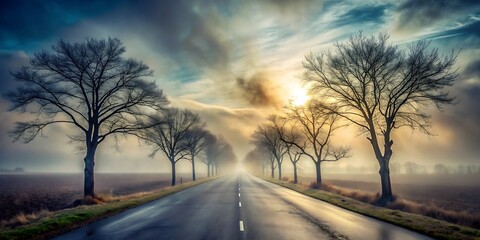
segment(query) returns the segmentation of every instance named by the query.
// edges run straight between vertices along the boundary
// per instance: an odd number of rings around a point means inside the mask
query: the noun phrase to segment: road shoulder
[[[82,206],[56,211],[51,216],[40,219],[30,224],[12,229],[0,231],[0,239],[48,239],[53,237],[73,230],[83,226],[124,211],[162,198],[189,188],[217,179],[217,177],[212,178],[207,178],[179,185],[158,190],[147,195],[122,201],[118,201],[96,205]]]
[[[354,212],[400,226],[437,239],[480,239],[480,230],[457,225],[424,216],[404,212],[375,206],[346,197],[321,190],[313,189],[284,181],[265,177],[258,177],[264,180],[295,191],[300,193],[329,203]]]

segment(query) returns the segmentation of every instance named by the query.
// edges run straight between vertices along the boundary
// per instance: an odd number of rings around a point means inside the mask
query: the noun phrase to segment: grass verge
[[[85,205],[69,209],[66,209],[54,212],[48,216],[40,219],[24,226],[6,230],[0,230],[0,239],[31,239],[35,240],[42,239],[47,239],[75,229],[98,220],[143,204],[172,194],[183,190],[212,180],[217,178],[208,178],[171,187],[165,188],[144,196],[128,198],[124,200],[122,200],[94,205]]]
[[[369,204],[347,197],[321,190],[309,188],[304,186],[280,180],[270,178],[260,177],[265,180],[273,183],[293,190],[303,194],[335,205],[352,211],[403,227],[437,239],[454,240],[458,239],[469,240],[480,240],[480,230],[449,223],[428,217],[390,209],[379,207]]]

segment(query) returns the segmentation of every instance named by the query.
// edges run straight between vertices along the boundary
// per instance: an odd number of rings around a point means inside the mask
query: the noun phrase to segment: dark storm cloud
[[[14,89],[15,85],[11,72],[14,72],[23,65],[28,64],[29,58],[24,52],[20,51],[13,52],[7,51],[0,51],[0,94],[1,94]]]
[[[297,23],[301,19],[308,16],[311,10],[321,8],[321,1],[304,0],[300,1],[250,1],[246,4],[242,4],[237,1],[182,1],[174,0],[172,1],[143,1],[135,5],[126,4],[116,12],[108,24],[113,26],[127,28],[135,35],[139,35],[151,47],[168,58],[179,70],[188,69],[189,74],[181,79],[199,78],[204,75],[216,82],[216,86],[224,90],[219,92],[231,92],[232,83],[236,82],[243,73],[252,69],[258,69],[256,53],[271,46],[254,46],[251,41],[258,36],[252,34],[258,30],[257,25],[245,26],[251,22],[252,15],[261,12],[263,17],[278,18],[279,22],[289,21]],[[259,89],[251,86],[265,86],[275,81],[271,79],[263,84],[261,79],[242,78],[242,84],[232,84],[237,87],[234,91],[240,93],[234,95],[245,98],[251,104],[257,106],[271,106],[278,103],[273,98],[271,93],[267,96],[252,97],[253,92],[245,92],[253,89],[255,93],[262,93]],[[183,74],[174,73],[169,75],[175,77]],[[172,82],[182,80],[173,78]]]
[[[480,152],[478,145],[480,141],[480,128],[478,124],[480,121],[480,101],[480,86],[478,85],[464,88],[456,91],[456,96],[460,103],[450,107],[444,112],[435,118],[442,126],[448,128],[454,132],[454,140],[452,141],[455,145],[456,150],[449,150],[453,153],[457,154],[456,158],[452,159],[460,162],[465,161],[478,161]],[[442,132],[437,133],[442,135]]]
[[[171,0],[173,1],[143,1],[139,4],[134,6],[126,5],[124,9],[118,13],[116,20],[122,19],[122,15],[128,16],[121,24],[129,25],[129,29],[133,29],[146,38],[150,45],[155,48],[175,59],[177,63],[190,65],[188,67],[197,66],[215,68],[222,68],[225,64],[229,62],[229,47],[226,41],[221,36],[219,31],[223,30],[221,14],[222,11],[221,6],[214,4],[202,4],[198,2],[192,2]]]
[[[417,31],[427,27],[431,27],[440,22],[452,24],[454,20],[458,20],[458,18],[465,18],[468,14],[479,13],[480,9],[480,1],[476,0],[424,0],[420,1],[416,0],[406,0],[400,4],[396,10],[397,12],[397,21],[395,26],[396,30],[405,32],[412,31]]]
[[[0,27],[2,30],[0,34],[0,49],[15,49],[29,47],[36,47],[35,44],[50,38],[57,36],[59,31],[76,23],[88,17],[92,17],[112,8],[111,2],[107,1],[86,2],[79,0],[55,0],[51,1],[33,0],[29,1],[25,0],[19,0],[15,1],[0,1]]]
[[[249,77],[241,77],[237,78],[236,82],[237,87],[241,90],[240,92],[249,103],[255,106],[263,106],[274,107],[278,108],[282,106],[283,102],[281,98],[276,95],[276,83],[272,82],[267,73],[262,72],[258,72]]]

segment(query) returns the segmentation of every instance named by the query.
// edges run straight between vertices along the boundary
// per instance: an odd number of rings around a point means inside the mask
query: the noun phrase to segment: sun
[[[302,88],[296,88],[292,93],[292,98],[291,98],[293,106],[298,106],[303,105],[308,101],[309,97],[307,93],[306,89]]]

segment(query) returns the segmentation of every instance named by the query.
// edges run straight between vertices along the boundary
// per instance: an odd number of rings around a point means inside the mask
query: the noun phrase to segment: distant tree
[[[151,154],[152,157],[159,151],[163,152],[171,164],[171,184],[173,187],[176,183],[176,163],[181,160],[186,158],[190,154],[189,147],[187,143],[188,131],[195,129],[202,126],[202,123],[198,115],[188,110],[183,110],[176,108],[167,108],[160,114],[152,116],[149,124],[155,127],[147,128],[144,132],[143,137],[146,141],[154,146],[154,150]]]
[[[393,196],[391,187],[389,163],[393,153],[392,148],[393,142],[391,135],[394,130],[404,126],[420,130],[425,133],[429,133],[430,117],[424,110],[429,106],[435,106],[440,109],[442,105],[452,103],[453,99],[444,91],[445,87],[452,85],[457,75],[452,69],[454,65],[456,56],[452,53],[448,56],[440,56],[437,50],[428,51],[429,43],[422,40],[409,46],[408,51],[403,51],[397,46],[387,44],[388,34],[381,34],[377,37],[366,37],[360,34],[351,37],[347,42],[336,44],[333,52],[306,55],[304,63],[305,72],[303,78],[311,87],[311,91],[320,97],[329,101],[328,106],[334,106],[331,110],[362,129],[367,135],[380,168],[379,172],[381,177],[382,195],[379,203],[385,203],[392,200]]]
[[[263,123],[259,125],[252,135],[252,143],[257,146],[261,147],[268,150],[271,154],[271,156],[276,162],[276,167],[278,167],[279,171],[278,179],[281,179],[281,165],[283,161],[283,158],[287,151],[287,149],[284,143],[281,139],[273,124],[270,122],[266,122],[268,123]],[[275,164],[271,164],[272,171],[275,167]],[[272,172],[272,179],[274,175]]]
[[[25,170],[23,168],[19,167],[18,167],[14,169],[14,172],[21,173],[25,172]]]
[[[477,168],[477,166],[473,165],[468,165],[467,168],[466,172],[470,175],[475,173]]]
[[[196,127],[191,129],[186,132],[185,142],[187,151],[189,152],[191,164],[192,164],[192,180],[195,181],[196,179],[195,158],[205,147],[206,146],[205,139],[206,134],[207,136],[207,131],[203,129],[203,126],[198,126]]]
[[[276,158],[273,153],[269,150],[267,151],[268,155],[267,154],[268,158],[267,158],[270,168],[270,177],[273,178],[275,177],[275,169],[277,169],[277,162]],[[262,147],[264,147],[263,145]],[[280,177],[279,178],[280,180]]]
[[[297,164],[300,160],[303,153],[302,148],[306,148],[306,144],[305,137],[302,132],[297,129],[295,122],[289,121],[287,118],[276,115],[270,115],[268,118],[268,122],[273,126],[286,148],[286,153],[289,159],[292,164],[294,173],[294,183],[298,183]]]
[[[437,174],[448,174],[448,167],[447,169],[446,165],[442,164],[436,164],[434,167],[434,172]]]
[[[270,160],[269,162],[270,156],[270,154],[268,150],[261,148],[257,147],[252,150],[248,152],[244,159],[244,164],[248,170],[249,169],[252,172],[257,172],[260,168],[261,175],[265,175],[266,170],[270,165]]]
[[[208,133],[204,136],[205,146],[205,154],[206,156],[203,162],[207,165],[207,176],[209,177],[214,175],[213,172],[214,167],[216,160],[218,149],[217,142],[218,140],[216,136],[210,133]]]
[[[218,171],[221,167],[223,169],[232,168],[234,164],[237,164],[237,159],[235,154],[233,151],[233,147],[221,136],[216,136],[212,134],[207,134],[205,137],[205,146],[206,158],[204,162],[207,166],[208,176],[218,175]]]
[[[348,147],[333,147],[331,143],[331,138],[334,132],[341,126],[337,123],[338,118],[337,114],[326,111],[323,106],[316,101],[309,101],[303,106],[290,106],[287,111],[287,115],[294,121],[299,130],[304,135],[303,142],[295,141],[283,138],[281,138],[282,141],[293,145],[302,152],[302,154],[312,160],[315,166],[317,183],[322,183],[321,170],[321,163],[326,162],[334,162],[347,157],[350,150]]]
[[[414,162],[408,161],[408,162],[403,163],[406,174],[418,174],[420,169],[420,165]]]
[[[64,124],[77,132],[71,137],[72,141],[78,142],[81,149],[85,151],[84,164],[84,196],[94,196],[94,175],[95,155],[99,145],[111,136],[115,137],[119,135],[136,134],[140,130],[148,126],[141,123],[147,112],[161,110],[168,102],[166,98],[153,82],[147,81],[143,78],[152,76],[152,71],[143,63],[136,60],[122,58],[125,48],[118,39],[99,40],[89,39],[84,42],[70,43],[60,41],[52,47],[52,51],[43,50],[36,53],[28,65],[21,68],[13,76],[20,85],[16,91],[9,92],[5,96],[11,103],[10,111],[30,112],[36,115],[36,119],[32,121],[17,122],[15,128],[10,134],[15,141],[30,142],[48,126],[56,124]]]
[[[233,147],[229,142],[220,135],[218,138],[217,147],[217,155],[215,159],[215,175],[219,175],[219,171],[222,172],[226,172],[227,170],[231,170],[238,165],[238,161],[237,157],[234,152]]]
[[[460,164],[459,166],[458,164],[458,174],[463,174],[461,175],[467,174],[467,167],[464,165]]]

